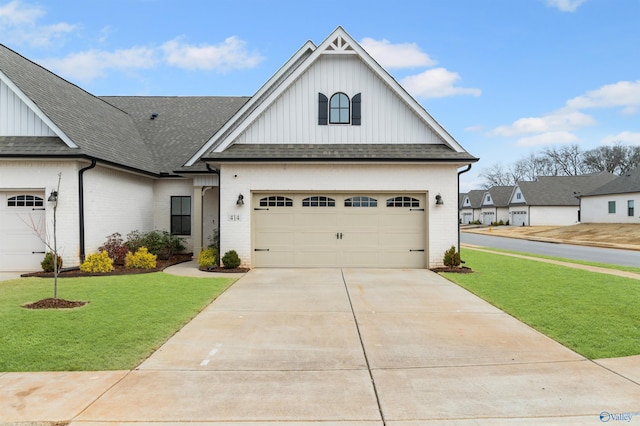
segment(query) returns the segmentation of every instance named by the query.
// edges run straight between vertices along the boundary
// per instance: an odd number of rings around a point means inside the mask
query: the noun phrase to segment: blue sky
[[[17,0],[0,2],[0,42],[96,95],[251,95],[309,39],[319,45],[339,24],[364,46],[466,149],[482,160],[463,176],[461,190],[480,188],[478,172],[498,162],[506,165],[548,146],[574,144],[589,149],[616,141],[640,145],[640,0],[465,0],[367,1],[187,0]]]

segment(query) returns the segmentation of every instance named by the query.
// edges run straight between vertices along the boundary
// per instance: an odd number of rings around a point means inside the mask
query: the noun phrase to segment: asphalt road
[[[552,256],[557,257],[616,265],[640,267],[640,251],[614,249],[583,246],[532,241],[518,239],[484,235],[461,232],[461,242],[468,244],[514,251]]]

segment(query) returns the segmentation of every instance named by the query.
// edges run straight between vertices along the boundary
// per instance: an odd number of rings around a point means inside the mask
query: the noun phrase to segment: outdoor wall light
[[[239,194],[236,204],[237,206],[241,206],[244,205],[244,198],[242,194]]]
[[[441,195],[439,194],[435,196],[436,202],[435,204],[438,205],[444,205],[444,203]]]
[[[54,190],[52,190],[51,194],[48,198],[48,201],[51,202],[57,202],[58,200],[58,192]]]

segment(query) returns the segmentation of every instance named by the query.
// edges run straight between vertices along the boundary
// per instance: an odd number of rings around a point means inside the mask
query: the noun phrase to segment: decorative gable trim
[[[9,79],[7,75],[0,70],[0,79],[30,110],[57,136],[70,148],[79,148],[55,123],[45,115],[43,111],[27,96]]]
[[[328,54],[356,54],[356,52],[353,48],[350,42],[342,34],[338,34],[333,41],[329,42],[325,49],[323,53]]]

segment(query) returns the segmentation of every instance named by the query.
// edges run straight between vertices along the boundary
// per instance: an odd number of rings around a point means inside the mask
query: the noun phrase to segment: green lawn
[[[590,359],[640,355],[640,281],[549,264],[537,261],[520,259],[506,256],[463,249],[462,257],[475,272],[471,274],[443,274],[447,278],[474,293],[501,309],[575,351]]]
[[[21,305],[53,296],[53,279],[30,278],[0,282],[0,371],[71,371],[94,370],[124,370],[134,368],[229,286],[235,280],[231,278],[189,278],[160,273],[131,275],[58,279],[58,297],[69,300],[81,300],[91,302],[81,308],[54,310],[38,310],[24,309]]]

